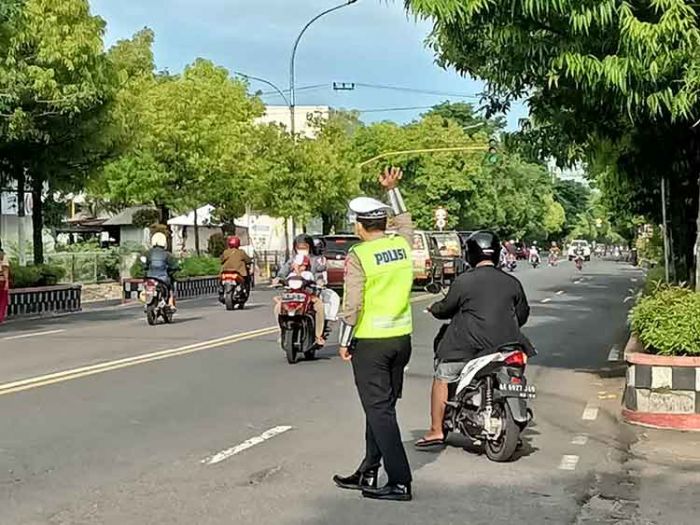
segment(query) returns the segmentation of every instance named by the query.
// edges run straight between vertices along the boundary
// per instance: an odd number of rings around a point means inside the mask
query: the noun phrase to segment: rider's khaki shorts
[[[444,362],[438,359],[436,359],[434,363],[434,378],[442,382],[449,383],[453,383],[459,381],[462,371],[467,363],[461,362]]]

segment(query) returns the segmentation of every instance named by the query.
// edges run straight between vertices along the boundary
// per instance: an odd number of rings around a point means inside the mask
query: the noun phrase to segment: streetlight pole
[[[356,3],[359,0],[346,0],[345,2],[332,8],[326,10],[322,12],[309,21],[303,28],[297,37],[294,43],[290,63],[290,99],[289,103],[290,117],[290,130],[292,135],[294,136],[296,132],[295,115],[296,99],[295,84],[295,63],[296,53],[300,42],[303,36],[310,26],[318,20],[326,15]]]
[[[246,79],[255,81],[263,83],[269,86],[275,90],[282,98],[287,106],[290,107],[290,101],[281,89],[276,85],[270,81],[262,78],[250,75],[240,72],[234,72],[235,75]]]

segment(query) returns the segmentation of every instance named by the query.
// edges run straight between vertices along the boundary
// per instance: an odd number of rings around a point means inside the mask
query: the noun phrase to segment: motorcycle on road
[[[237,308],[243,310],[249,298],[250,294],[245,278],[240,273],[233,271],[222,271],[220,278],[221,282],[220,295],[220,302],[225,305],[227,311],[231,311]]]
[[[534,269],[536,269],[540,264],[540,259],[539,255],[531,255],[529,261],[533,268]]]
[[[313,360],[321,347],[316,343],[315,333],[316,329],[315,314],[313,299],[316,292],[303,287],[300,282],[292,282],[284,287],[279,299],[279,308],[278,321],[281,331],[281,346],[289,364],[297,363],[299,356],[303,355],[306,360]],[[324,339],[329,334],[329,324],[327,320],[324,329]]]
[[[521,441],[521,435],[534,417],[527,405],[528,400],[534,399],[536,395],[534,386],[528,385],[525,375],[527,356],[521,344],[509,344],[499,348],[493,353],[482,355],[466,363],[461,375],[460,382],[449,384],[449,396],[443,423],[443,430],[445,437],[451,432],[458,432],[471,440],[473,444],[483,446],[487,457],[494,462],[506,462],[511,460]]]
[[[144,304],[144,310],[148,324],[152,326],[156,325],[160,317],[165,323],[169,324],[173,322],[174,310],[168,305],[169,295],[167,287],[163,282],[153,278],[147,278],[144,283],[144,290],[142,294],[142,300]]]

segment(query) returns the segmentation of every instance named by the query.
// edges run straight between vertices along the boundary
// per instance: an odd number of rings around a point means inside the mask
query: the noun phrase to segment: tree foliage
[[[700,170],[700,141],[694,124],[700,117],[700,6],[692,0],[587,0],[407,0],[406,5],[419,15],[435,22],[430,42],[441,64],[487,81],[486,99],[492,110],[504,109],[517,99],[526,98],[532,114],[531,127],[523,132],[533,154],[541,158],[554,155],[563,163],[583,159],[596,166],[592,171],[609,204],[619,206],[625,223],[636,213],[658,219],[660,178],[665,177],[670,181],[673,232],[680,257],[689,268],[693,258],[693,243],[700,254],[700,240],[695,223],[698,216],[698,174]]]

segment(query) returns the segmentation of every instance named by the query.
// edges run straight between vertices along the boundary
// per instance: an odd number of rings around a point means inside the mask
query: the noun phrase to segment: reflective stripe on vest
[[[404,238],[399,236],[388,236],[355,245],[351,250],[358,256],[365,275],[365,283],[363,293],[363,305],[354,336],[359,339],[381,339],[406,335],[412,333],[412,321],[410,297],[413,283],[413,267],[410,246]]]

